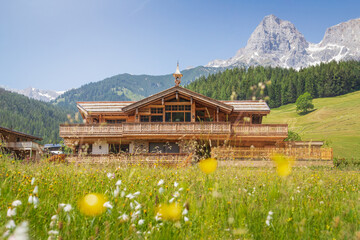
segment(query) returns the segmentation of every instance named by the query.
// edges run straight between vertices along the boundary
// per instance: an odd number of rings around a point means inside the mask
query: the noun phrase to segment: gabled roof
[[[0,133],[3,132],[10,133],[8,134],[13,134],[18,136],[25,137],[30,139],[42,141],[43,140],[42,138],[31,135],[24,133],[16,131],[13,130],[8,128],[2,127],[0,127]]]
[[[148,104],[152,102],[171,95],[177,92],[180,94],[186,95],[190,97],[193,97],[195,101],[196,100],[202,102],[218,107],[222,110],[226,112],[231,112],[233,109],[233,107],[222,102],[208,97],[200,94],[179,86],[175,86],[173,87],[168,89],[148,97],[124,107],[122,111],[127,112],[131,111]]]
[[[235,112],[239,111],[243,112],[244,111],[250,111],[252,112],[257,111],[266,112],[270,112],[270,108],[269,107],[265,101],[258,100],[256,101],[246,100],[244,101],[220,101],[222,102],[229,105],[233,106],[235,108],[233,109]]]
[[[131,101],[111,102],[106,101],[108,102],[77,102],[77,106],[80,111],[84,113],[88,114],[92,112],[96,113],[97,112],[122,112],[122,109],[127,106],[135,102]]]

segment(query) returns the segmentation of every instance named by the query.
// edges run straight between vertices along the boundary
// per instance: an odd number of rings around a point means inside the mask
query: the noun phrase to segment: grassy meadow
[[[360,239],[360,180],[358,171],[337,169],[328,167],[308,168],[293,168],[289,176],[279,177],[275,168],[250,168],[218,167],[214,172],[206,174],[200,170],[199,165],[183,168],[150,167],[136,166],[121,168],[114,166],[105,166],[40,163],[27,164],[2,157],[0,163],[0,237],[6,239],[14,232],[15,226],[20,226],[24,221],[28,222],[30,239]],[[89,193],[98,193],[105,197],[107,202],[103,212],[96,216],[86,216],[86,210],[79,211],[78,202]],[[159,206],[167,206],[168,213],[158,214]],[[98,209],[87,209],[93,211]]]
[[[296,104],[289,104],[275,109],[271,109],[271,113],[264,119],[264,123],[285,123],[289,124],[289,130],[299,133],[303,140],[319,140],[327,142],[329,146],[333,148],[335,157],[360,159],[360,91],[336,97],[314,99],[313,102],[315,110],[305,115],[299,115],[296,111]]]

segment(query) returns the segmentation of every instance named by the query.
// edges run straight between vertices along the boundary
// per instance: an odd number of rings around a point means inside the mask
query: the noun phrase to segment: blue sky
[[[236,1],[224,0],[213,1],[187,0],[37,0],[0,0],[0,85],[20,89],[30,86],[43,89],[64,90],[78,87],[86,83],[100,80],[121,73],[162,75],[174,72],[177,60],[179,60],[181,69],[191,66],[204,65],[215,59],[226,59],[234,55],[239,48],[244,47],[251,33],[266,15],[273,14],[282,19],[291,21],[309,42],[320,43],[326,28],[347,20],[360,17],[360,1],[356,0],[297,1],[287,0]]]

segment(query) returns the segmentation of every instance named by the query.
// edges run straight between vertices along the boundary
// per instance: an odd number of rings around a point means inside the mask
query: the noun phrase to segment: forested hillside
[[[57,143],[61,141],[59,134],[59,124],[69,121],[67,116],[70,112],[52,104],[28,98],[28,97],[15,93],[10,92],[0,88],[0,126],[14,129],[14,130],[22,132],[43,138],[42,143]],[[73,113],[71,118],[74,118]]]
[[[104,80],[83,85],[79,88],[70,90],[66,92],[55,100],[54,103],[72,110],[76,112],[76,101],[136,101],[171,87],[174,86],[174,78],[172,74],[156,76],[150,75],[142,75],[120,74],[104,79]],[[207,76],[210,74],[223,70],[222,68],[215,68],[199,66],[191,69],[182,71],[183,75],[182,81],[182,85],[188,84],[201,76]]]
[[[256,66],[258,67],[228,69],[223,72],[212,74],[207,77],[201,77],[196,81],[189,84],[187,88],[194,91],[213,98],[223,100],[227,100],[232,98],[242,100],[248,100],[253,98],[266,100],[270,107],[278,107],[290,103],[294,103],[299,95],[309,91],[313,98],[331,97],[340,95],[355,91],[360,89],[360,62],[355,61],[339,62],[332,61],[326,64],[322,63],[319,65],[306,68],[299,70]]]

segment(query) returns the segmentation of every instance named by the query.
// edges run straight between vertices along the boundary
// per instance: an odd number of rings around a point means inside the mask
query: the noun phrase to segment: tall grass
[[[141,167],[118,168],[114,166],[100,166],[55,164],[42,162],[38,164],[25,164],[2,157],[0,161],[0,238],[7,230],[5,226],[11,218],[17,225],[26,220],[29,224],[29,233],[32,239],[45,239],[49,237],[63,239],[334,239],[353,239],[360,236],[360,180],[358,171],[343,171],[331,168],[294,168],[290,176],[283,178],[278,176],[274,168],[246,168],[218,167],[215,172],[207,175],[200,171],[197,165],[185,168]],[[106,212],[96,217],[88,217],[81,214],[77,206],[78,200],[88,193],[103,193],[113,208],[108,208]],[[168,221],[156,219],[158,206],[171,201],[179,203],[182,214],[179,221]],[[7,217],[7,211],[14,200],[22,200],[22,205],[16,207],[16,216]],[[39,202],[36,208],[28,203],[29,195],[38,196]],[[63,207],[59,207],[60,203],[70,204],[72,209],[66,212]],[[114,196],[117,180],[121,180],[118,196]],[[35,186],[38,186],[38,193],[33,193]],[[141,193],[129,199],[136,191]],[[50,220],[56,214],[58,219]]]

